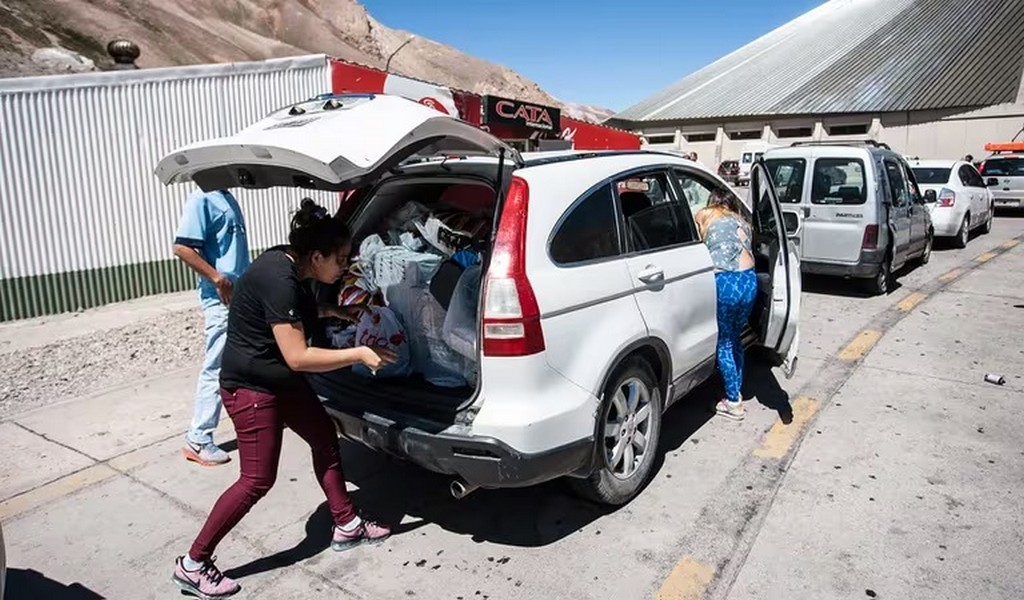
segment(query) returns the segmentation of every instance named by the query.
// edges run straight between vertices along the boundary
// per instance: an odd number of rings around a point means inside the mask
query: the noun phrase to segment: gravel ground
[[[126,326],[25,350],[0,353],[0,420],[37,408],[131,382],[174,369],[200,365],[204,345],[202,315],[198,308],[166,313]]]

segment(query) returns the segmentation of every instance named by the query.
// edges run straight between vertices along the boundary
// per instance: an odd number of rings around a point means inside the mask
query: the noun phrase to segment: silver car
[[[980,172],[992,194],[994,199],[994,206],[998,209],[1012,208],[1017,209],[1024,207],[1024,151],[1019,152],[999,152],[988,157],[981,165]]]

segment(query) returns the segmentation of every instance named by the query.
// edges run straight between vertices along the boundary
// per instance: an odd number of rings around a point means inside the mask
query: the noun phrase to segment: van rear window
[[[791,158],[787,159],[769,159],[765,161],[771,175],[780,202],[787,203],[800,203],[802,199],[805,172],[806,168],[806,161],[801,158]]]
[[[859,159],[847,158],[819,158],[814,165],[811,195],[811,203],[826,205],[857,205],[866,203],[866,185],[863,162]]]
[[[1002,158],[991,158],[984,161],[982,175],[987,176],[1024,176],[1024,158],[1012,157],[1006,157]]]

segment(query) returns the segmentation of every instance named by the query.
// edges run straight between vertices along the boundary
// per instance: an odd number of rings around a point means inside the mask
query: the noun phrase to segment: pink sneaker
[[[240,591],[241,587],[238,583],[224,576],[214,564],[215,558],[207,561],[199,571],[189,571],[184,568],[183,557],[177,557],[176,566],[172,581],[178,585],[182,592],[206,600],[220,600],[233,595]]]
[[[363,520],[362,523],[351,532],[347,532],[336,526],[334,527],[332,545],[333,550],[339,552],[351,549],[361,544],[375,544],[380,543],[387,539],[391,534],[391,529],[371,521]]]

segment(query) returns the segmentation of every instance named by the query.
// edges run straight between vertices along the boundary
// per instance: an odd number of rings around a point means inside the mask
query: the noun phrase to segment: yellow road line
[[[1012,239],[1003,243],[1000,247],[1006,249],[1011,249],[1015,247],[1020,244],[1020,240]]]
[[[954,269],[939,277],[939,280],[944,281],[949,281],[954,279],[958,277],[963,273],[963,269]]]
[[[105,465],[99,464],[87,468],[0,503],[0,521],[8,519],[43,505],[57,500],[79,490],[117,475],[117,471]]]
[[[882,336],[881,332],[873,330],[864,330],[838,354],[838,359],[846,361],[854,361],[859,359],[868,353]]]
[[[897,304],[898,309],[905,312],[909,312],[927,297],[926,295],[920,292],[913,292]]]
[[[997,256],[996,252],[987,252],[982,254],[975,258],[975,262],[983,263],[988,261]]]
[[[714,576],[715,569],[688,556],[681,559],[673,569],[655,596],[655,600],[700,600]]]
[[[753,451],[754,455],[763,458],[781,458],[786,455],[803,429],[820,407],[820,402],[814,399],[805,397],[798,397],[791,404],[793,416],[792,422],[787,425],[778,420],[765,436],[761,446]]]

